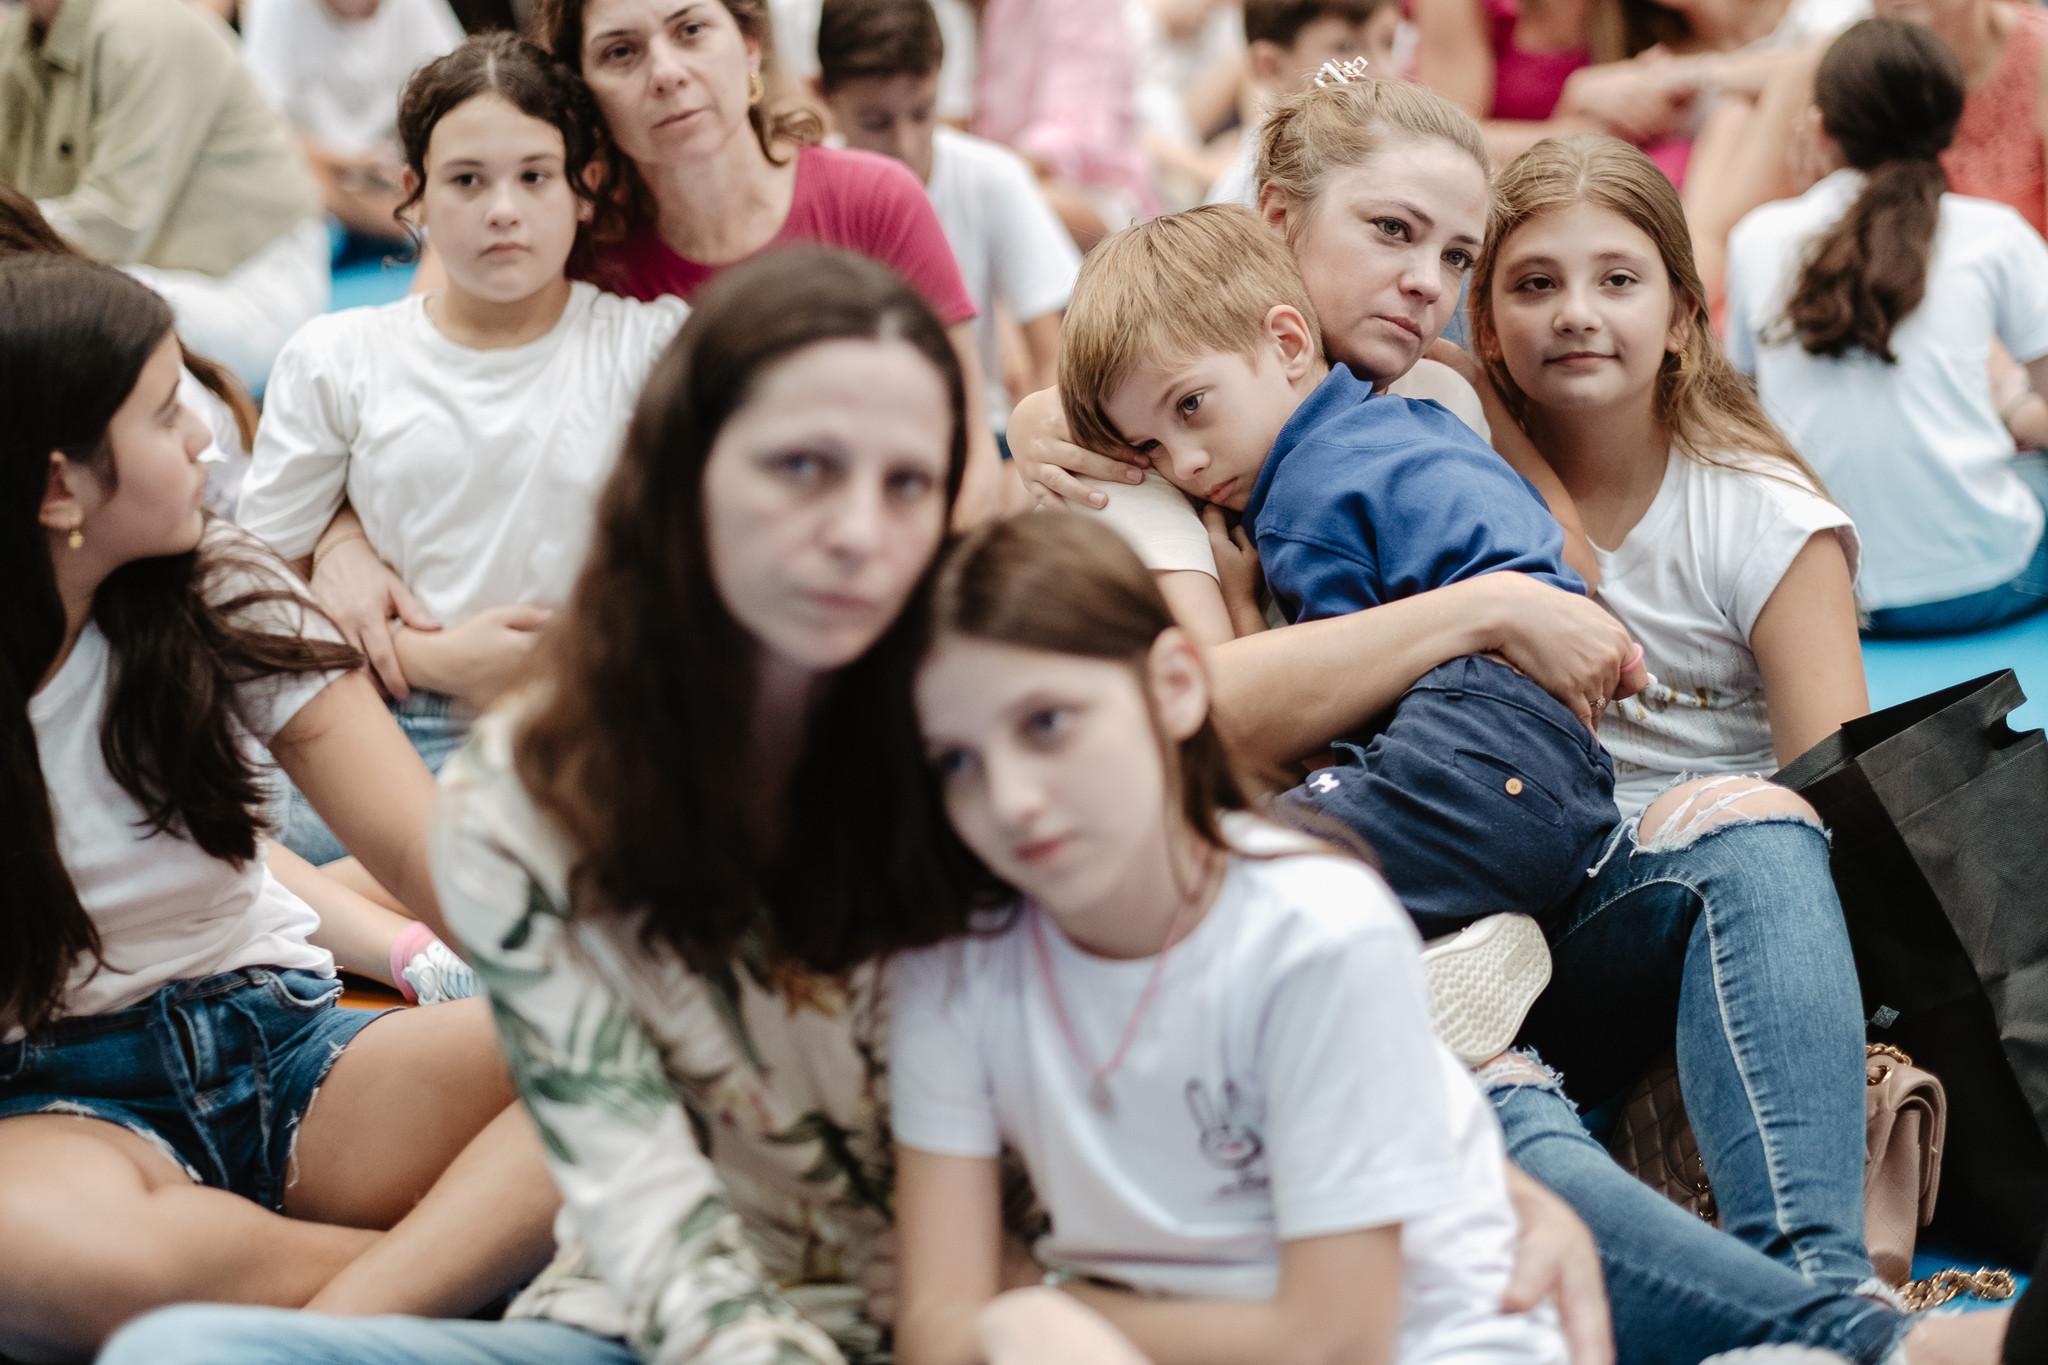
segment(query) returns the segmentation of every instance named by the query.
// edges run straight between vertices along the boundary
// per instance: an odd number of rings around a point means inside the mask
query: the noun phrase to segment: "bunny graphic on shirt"
[[[1219,1199],[1264,1194],[1270,1183],[1263,1163],[1264,1143],[1257,1126],[1255,1107],[1230,1078],[1223,1081],[1220,1106],[1200,1079],[1189,1079],[1184,1090],[1187,1106],[1198,1128],[1200,1152],[1212,1164],[1233,1173],[1236,1179],[1216,1192]]]

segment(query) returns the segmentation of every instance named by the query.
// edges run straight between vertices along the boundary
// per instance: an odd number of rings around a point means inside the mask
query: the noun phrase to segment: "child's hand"
[[[532,603],[486,609],[453,629],[401,639],[408,671],[420,686],[449,694],[478,711],[487,707],[516,680],[541,632],[552,616],[552,608]]]
[[[1217,570],[1219,585],[1235,636],[1241,637],[1267,628],[1259,600],[1262,577],[1256,548],[1242,524],[1214,505],[1206,505],[1202,512]]]
[[[1058,1289],[1039,1286],[1007,1292],[989,1302],[976,1319],[986,1365],[1150,1365],[1147,1359],[1101,1315]]]
[[[899,1281],[897,1232],[893,1226],[884,1230],[877,1239],[870,1259],[858,1278],[859,1287],[866,1293],[866,1316],[869,1321],[880,1327],[895,1327],[898,1319],[898,1291]]]
[[[368,657],[372,678],[386,694],[403,703],[409,696],[409,684],[391,641],[388,623],[394,618],[416,631],[438,631],[440,625],[423,609],[399,577],[378,555],[367,539],[359,534],[337,539],[325,554],[318,556],[310,583],[314,596],[341,630],[346,641]]]
[[[1546,1300],[1555,1300],[1574,1365],[1612,1365],[1615,1358],[1609,1310],[1597,1248],[1587,1227],[1566,1203],[1509,1162],[1507,1167],[1508,1189],[1520,1226],[1510,1282],[1501,1306],[1505,1312],[1527,1312]]]

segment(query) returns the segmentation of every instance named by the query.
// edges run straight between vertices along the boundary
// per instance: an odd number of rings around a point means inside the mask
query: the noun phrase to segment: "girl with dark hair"
[[[2042,499],[2014,467],[2014,443],[2048,443],[2048,404],[2028,391],[2000,411],[1986,378],[1996,342],[2025,364],[2035,390],[2048,389],[2048,246],[2011,207],[1949,193],[1941,160],[1964,108],[1964,77],[1951,50],[1928,29],[1898,19],[1873,19],[1854,26],[1829,48],[1814,83],[1821,147],[1837,168],[1798,199],[1767,205],[1746,217],[1729,240],[1729,358],[1755,376],[1764,407],[1855,520],[1869,554],[1858,592],[1872,635],[1923,636],[1981,629],[2017,619],[2048,606],[2048,539]]]
[[[511,1067],[565,1197],[560,1256],[498,1324],[382,1323],[241,1309],[182,1309],[136,1324],[101,1357],[107,1363],[348,1359],[630,1365],[639,1360],[837,1362],[875,1351],[882,1340],[855,1279],[876,1257],[892,1216],[883,956],[963,928],[962,873],[924,839],[936,816],[908,689],[916,638],[898,616],[941,542],[966,463],[965,387],[946,330],[917,293],[886,268],[858,257],[803,248],[769,255],[715,280],[650,376],[599,509],[590,555],[526,686],[486,716],[444,773],[434,863],[447,915],[489,990]]]
[[[408,168],[406,206],[432,235],[448,278],[440,291],[317,319],[292,338],[275,368],[238,519],[288,559],[308,562],[315,590],[378,667],[401,725],[434,771],[521,665],[554,606],[566,598],[587,546],[592,511],[645,375],[688,311],[673,297],[642,304],[567,278],[579,227],[593,212],[586,180],[599,120],[580,81],[534,46],[507,32],[475,37],[413,75],[397,119]],[[297,796],[282,839],[312,863],[331,863],[345,852]]]
[[[688,300],[719,272],[770,248],[807,242],[852,251],[888,265],[916,286],[945,325],[965,373],[982,374],[972,323],[977,312],[935,212],[915,175],[891,157],[817,145],[822,129],[813,113],[780,105],[781,78],[767,0],[542,0],[534,29],[557,60],[583,75],[596,99],[606,130],[591,238],[594,249],[584,278],[641,300],[672,293]],[[971,462],[961,516],[968,521],[995,510],[1002,474],[980,384],[969,391]]]
[[[1207,670],[1143,565],[1113,529],[1074,514],[1007,519],[971,533],[942,560],[929,593],[926,650],[914,684],[920,725],[954,835],[971,853],[991,907],[974,934],[900,956],[892,966],[892,1078],[904,1308],[895,1346],[903,1365],[999,1365],[1052,1357],[1042,1339],[1084,1304],[1097,1308],[1149,1360],[1476,1360],[1564,1365],[1567,1354],[1554,1309],[1504,1314],[1515,1236],[1500,1131],[1471,1076],[1432,1032],[1418,938],[1385,882],[1354,858],[1251,816],[1208,716]],[[1125,1288],[1003,1291],[1000,1150],[1016,1151],[1052,1223],[1033,1253],[1056,1271]],[[1075,1364],[1139,1359],[1113,1341],[1055,1357]]]
[[[265,865],[258,746],[317,799],[381,878],[435,914],[421,828],[432,788],[342,646],[276,560],[202,510],[204,427],[179,404],[180,350],[168,304],[117,270],[60,255],[0,260],[0,545],[13,591],[0,625],[0,777],[11,827],[0,882],[0,1353],[33,1361],[88,1355],[125,1319],[169,1301],[216,1298],[369,1311],[468,1312],[533,1270],[555,1202],[496,1057],[480,1002],[384,1016],[337,1008],[333,959],[308,941],[319,919]]]

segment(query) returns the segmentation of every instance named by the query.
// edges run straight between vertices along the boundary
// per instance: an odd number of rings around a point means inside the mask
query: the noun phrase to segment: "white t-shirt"
[[[320,922],[314,911],[274,879],[261,857],[240,867],[206,853],[181,832],[149,833],[142,809],[109,771],[100,746],[111,683],[109,642],[90,620],[60,670],[28,702],[62,862],[101,939],[105,965],[95,976],[89,958],[75,970],[64,999],[63,1014],[86,1015],[127,1008],[169,983],[260,965],[334,975],[332,957],[307,941]],[[233,710],[254,755],[337,675],[322,672],[262,679],[241,686]],[[279,633],[339,638],[323,621],[280,604],[264,604],[247,618]],[[215,601],[246,591],[261,581],[238,573],[222,576]],[[280,568],[268,586],[292,588],[291,577]],[[216,522],[215,536],[239,538],[234,530]]]
[[[1106,1114],[1089,1102],[1090,1080],[1059,1023],[1032,943],[1031,910],[1018,910],[1006,927],[899,956],[892,977],[892,1125],[897,1142],[938,1154],[992,1158],[1006,1145],[1020,1154],[1053,1226],[1035,1249],[1045,1263],[1118,1280],[1150,1293],[1218,1299],[1267,1299],[1277,1292],[1280,1242],[1402,1223],[1403,1277],[1396,1361],[1564,1362],[1554,1316],[1501,1314],[1517,1223],[1505,1193],[1504,1146],[1489,1103],[1431,1030],[1416,932],[1382,880],[1362,864],[1321,851],[1291,856],[1234,859],[1212,909],[1172,954],[1124,1062],[1107,1081],[1114,1103]],[[1155,964],[1088,956],[1044,921],[1050,962],[1074,1033],[1095,1060],[1112,1056]],[[1302,838],[1236,815],[1225,829],[1242,847],[1265,854],[1309,847]]]
[[[243,54],[250,71],[270,99],[295,127],[327,150],[350,155],[368,154],[394,143],[398,103],[408,79],[419,66],[458,47],[465,36],[447,0],[381,0],[374,15],[362,20],[338,19],[321,0],[243,0]]]
[[[1813,492],[1774,476],[1703,464],[1672,451],[1655,501],[1615,550],[1593,546],[1602,581],[1598,595],[1642,645],[1656,685],[1608,712],[1599,734],[1616,763],[1615,801],[1624,815],[1640,810],[1679,774],[1770,772],[1776,768],[1768,710],[1750,638],[1755,622],[1797,554],[1818,531],[1837,533],[1853,579],[1861,559],[1856,527],[1842,509]],[[1752,456],[1755,470],[1799,476],[1783,463]]]
[[[1809,244],[1846,213],[1865,181],[1859,172],[1843,169],[1795,199],[1765,205],[1744,218],[1731,235],[1728,256],[1728,350],[1735,365],[1755,375],[1765,409],[1855,521],[1872,554],[1859,587],[1866,608],[1909,606],[1967,595],[2007,582],[2024,570],[2043,534],[2043,506],[2012,469],[2014,448],[1989,392],[1988,363],[1994,338],[2023,363],[2048,353],[2048,246],[2009,206],[1951,194],[1942,195],[1924,299],[1891,335],[1896,366],[1859,351],[1839,360],[1812,355],[1782,332],[1784,310]]]
[[[1213,552],[1196,503],[1156,472],[1148,471],[1143,483],[1136,485],[1086,479],[1080,481],[1109,494],[1108,506],[1099,509],[1078,501],[1072,506],[1100,516],[1123,537],[1149,569],[1160,572],[1194,570],[1217,576]],[[1424,357],[1390,386],[1389,392],[1404,397],[1438,402],[1490,444],[1490,428],[1476,392],[1454,369]]]
[[[1008,147],[943,126],[934,129],[933,162],[927,192],[977,309],[974,328],[994,428],[1005,430],[1011,404],[1003,373],[1003,358],[994,305],[1000,300],[1020,325],[1066,307],[1081,260],[1075,245],[1040,191],[1029,167]]]
[[[521,348],[481,351],[460,346],[437,331],[425,313],[424,296],[315,318],[287,343],[272,372],[238,520],[291,560],[306,556],[346,496],[377,550],[443,625],[454,626],[487,607],[564,600],[585,555],[596,496],[611,470],[645,376],[688,312],[673,296],[643,304],[576,283],[561,319],[547,335]]]

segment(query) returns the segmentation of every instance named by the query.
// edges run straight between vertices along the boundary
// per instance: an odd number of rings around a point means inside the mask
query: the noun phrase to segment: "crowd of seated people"
[[[2048,1360],[2048,1290],[1967,1315],[1915,1312],[1867,1249],[1865,1010],[1822,815],[1769,775],[1870,710],[1862,640],[1972,633],[2048,609],[2048,366],[2043,11],[2008,0],[1540,0],[472,0],[19,0],[0,21],[0,550],[16,583],[0,644],[0,1364],[1131,1365],[1698,1365],[2025,1365]],[[1593,1119],[1672,1055],[1718,1218],[1705,1221],[1620,1165]],[[330,313],[331,269],[366,254],[412,268],[404,298]]]

